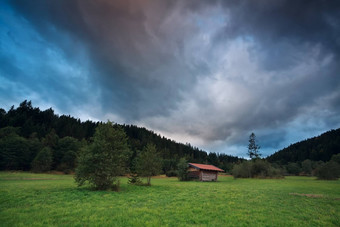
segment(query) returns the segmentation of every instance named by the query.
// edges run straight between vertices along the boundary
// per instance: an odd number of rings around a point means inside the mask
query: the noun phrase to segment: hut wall
[[[188,177],[194,179],[199,179],[200,171],[194,170],[196,171],[189,171],[188,173]]]
[[[200,179],[202,181],[217,181],[217,172],[215,171],[207,171],[201,170]]]

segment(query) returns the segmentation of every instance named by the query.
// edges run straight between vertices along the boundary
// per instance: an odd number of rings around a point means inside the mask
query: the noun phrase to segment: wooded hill
[[[53,155],[52,169],[72,171],[76,164],[76,159],[80,149],[90,143],[96,128],[100,122],[93,122],[88,120],[83,122],[69,115],[60,115],[55,114],[52,108],[45,110],[41,110],[37,107],[33,107],[31,101],[24,100],[16,109],[13,105],[8,111],[0,108],[0,170],[30,170],[32,161],[35,159],[40,150],[47,146],[50,149]],[[123,128],[128,138],[128,144],[133,153],[130,163],[130,169],[134,169],[132,164],[138,150],[140,151],[149,143],[155,144],[163,159],[163,172],[171,174],[176,168],[179,159],[183,157],[192,162],[212,164],[228,171],[232,168],[232,164],[241,160],[240,158],[223,154],[212,153],[208,153],[190,145],[179,143],[161,136],[150,130],[133,125],[117,125],[115,126]]]
[[[290,162],[301,162],[307,159],[314,161],[322,161],[326,162],[330,160],[333,155],[340,153],[340,128],[335,130],[331,130],[318,136],[298,142],[287,147],[273,154],[267,158],[268,161],[273,163],[275,162],[281,164],[286,164]]]

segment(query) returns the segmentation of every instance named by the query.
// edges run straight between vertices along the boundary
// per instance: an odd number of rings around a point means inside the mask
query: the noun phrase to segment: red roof
[[[189,163],[189,165],[195,168],[201,169],[204,170],[208,170],[217,171],[224,172],[223,170],[212,165],[201,164],[193,163]]]

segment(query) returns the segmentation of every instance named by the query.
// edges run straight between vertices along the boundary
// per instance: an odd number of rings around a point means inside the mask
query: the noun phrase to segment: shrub
[[[246,161],[234,166],[232,173],[235,179],[236,178],[278,178],[282,177],[282,172],[280,169],[272,167],[270,163],[266,161],[259,159],[252,161]]]
[[[165,173],[167,177],[177,177],[177,171],[175,170],[170,170]]]
[[[290,162],[286,167],[287,173],[293,175],[299,175],[299,174],[301,171],[301,169],[298,163],[296,163]]]
[[[143,183],[138,175],[139,174],[131,174],[128,178],[128,183],[131,184],[138,185],[142,185]]]
[[[249,161],[245,161],[239,164],[234,165],[233,169],[232,170],[232,174],[235,179],[238,178],[250,178],[251,176],[251,162]]]
[[[188,173],[188,163],[186,159],[185,158],[181,158],[177,166],[178,171],[177,172],[177,176],[180,181],[185,181],[189,180]]]
[[[302,170],[304,174],[310,175],[312,172],[312,161],[308,159],[304,160],[301,164]]]
[[[317,175],[318,179],[325,180],[337,180],[340,176],[340,166],[337,162],[333,161],[331,161],[326,163],[321,167],[319,168],[316,175]]]

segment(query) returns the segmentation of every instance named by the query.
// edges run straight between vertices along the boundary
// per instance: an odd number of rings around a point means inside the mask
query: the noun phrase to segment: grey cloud
[[[139,123],[158,131],[171,135],[175,134],[183,140],[195,138],[203,144],[219,142],[229,145],[235,144],[239,145],[244,142],[244,136],[253,131],[260,131],[266,147],[277,147],[286,134],[285,126],[309,111],[325,107],[328,113],[325,125],[337,124],[338,107],[340,86],[339,67],[340,27],[340,4],[336,1],[200,1],[75,1],[64,1],[9,1],[18,14],[32,24],[47,41],[59,46],[64,52],[65,58],[79,63],[77,49],[83,49],[82,53],[89,58],[88,67],[90,74],[88,84],[93,84],[91,89],[100,89],[99,103],[104,112],[112,112],[123,117],[126,123]],[[212,18],[220,16],[226,20],[221,24],[198,25],[197,19],[203,16]],[[68,94],[73,93],[69,90],[63,91]],[[77,96],[69,99],[82,99]],[[332,93],[332,98],[326,98]]]
[[[154,114],[165,111],[172,106],[178,95],[171,90],[180,89],[182,83],[193,79],[182,64],[172,54],[177,44],[171,42],[180,42],[182,38],[167,41],[168,32],[174,32],[185,33],[185,31],[174,30],[172,31],[162,30],[162,15],[155,15],[156,24],[147,24],[145,13],[139,5],[128,1],[101,1],[97,2],[71,1],[37,1],[35,2],[14,2],[15,8],[30,21],[47,40],[58,44],[68,56],[73,54],[72,47],[63,40],[56,40],[55,33],[65,33],[72,37],[72,42],[82,42],[87,49],[95,68],[96,74],[92,79],[94,83],[99,83],[103,91],[102,101],[105,107],[119,112],[127,117],[137,118],[144,114]],[[161,5],[156,8],[160,13],[171,10],[166,9]],[[168,64],[167,68],[160,66]],[[186,77],[181,78],[185,73]],[[171,51],[166,50],[171,47]]]

